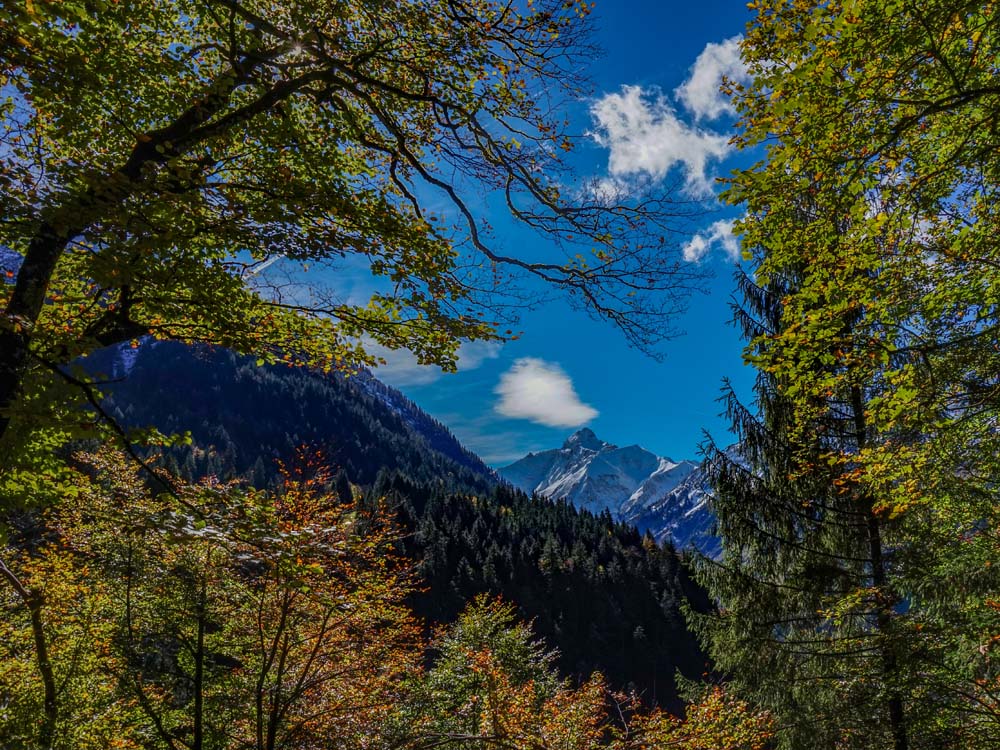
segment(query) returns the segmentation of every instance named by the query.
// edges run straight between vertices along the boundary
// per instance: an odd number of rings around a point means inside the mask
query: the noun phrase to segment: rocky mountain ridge
[[[712,535],[714,519],[708,506],[710,494],[702,464],[688,460],[675,461],[655,454],[637,445],[620,447],[599,439],[590,428],[583,428],[569,437],[561,448],[533,453],[499,470],[500,475],[514,486],[524,491],[553,499],[565,499],[577,507],[599,514],[607,509],[615,520],[636,525],[643,532],[650,531],[658,541],[671,540],[679,549],[693,546],[712,557],[719,554],[718,540]]]

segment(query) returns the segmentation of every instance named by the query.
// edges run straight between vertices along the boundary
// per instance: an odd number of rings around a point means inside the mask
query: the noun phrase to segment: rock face
[[[702,466],[699,466],[678,484],[629,520],[643,531],[649,530],[658,541],[670,540],[679,548],[694,547],[704,554],[717,559],[721,554],[721,546],[718,538],[714,536],[715,518],[708,504],[711,497],[709,485]]]
[[[616,520],[634,524],[642,531],[650,531],[660,541],[669,539],[680,548],[692,545],[713,556],[718,554],[718,541],[711,536],[713,519],[707,506],[708,490],[699,464],[689,460],[677,461],[656,455],[637,445],[619,447],[601,440],[587,427],[570,436],[561,448],[530,454],[499,471],[501,476],[518,489],[555,499],[566,499],[577,507],[598,513],[607,509]]]

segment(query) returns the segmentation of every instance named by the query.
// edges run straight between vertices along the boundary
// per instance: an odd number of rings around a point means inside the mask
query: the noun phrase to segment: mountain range
[[[677,461],[657,455],[638,445],[620,447],[602,440],[589,428],[583,428],[569,437],[561,448],[532,453],[499,470],[501,476],[522,491],[552,499],[567,500],[577,507],[598,514],[607,510],[615,521],[634,525],[642,532],[649,531],[659,541],[670,541],[679,548],[693,547],[710,556],[719,555],[719,542],[712,534],[713,518],[707,504],[709,493],[706,476],[701,464],[688,460]]]
[[[504,480],[525,493],[566,501],[578,509],[598,515],[607,509],[613,521],[631,525],[681,549],[692,547],[713,557],[719,554],[719,542],[712,534],[713,518],[706,502],[709,496],[706,477],[699,462],[661,457],[638,445],[619,447],[598,438],[588,427],[573,433],[560,448],[530,454],[496,472],[460,443],[449,430],[397,390],[382,383],[365,370],[349,376],[277,365],[258,367],[254,361],[220,348],[186,346],[178,343],[146,341],[134,349],[128,343],[90,356],[88,368],[106,377],[107,409],[126,427],[154,426],[167,434],[189,430],[193,444],[172,449],[167,456],[168,465],[189,476],[243,477],[264,488],[276,480],[275,462],[290,462],[302,445],[321,453],[354,483],[369,487],[381,471],[398,471],[417,482],[447,482],[449,486],[478,493]]]
[[[683,607],[706,612],[712,604],[690,576],[686,561],[669,545],[653,545],[631,525],[577,507],[570,500],[531,497],[511,485],[462,445],[448,430],[403,395],[364,372],[348,375],[278,365],[257,365],[254,359],[219,348],[146,341],[133,348],[128,344],[87,356],[85,365],[102,384],[105,410],[124,428],[152,426],[169,435],[187,431],[191,442],[164,449],[158,459],[174,472],[193,480],[210,475],[281,491],[281,464],[293,466],[304,449],[336,470],[330,489],[346,502],[358,502],[360,513],[391,511],[399,525],[399,545],[424,583],[409,604],[427,626],[453,621],[467,602],[484,593],[513,602],[546,643],[558,648],[558,667],[566,676],[582,680],[599,669],[616,688],[637,691],[647,702],[680,711],[675,672],[695,680],[710,667],[684,620]],[[661,463],[638,450],[625,450],[618,460],[638,480],[655,473]],[[644,483],[651,497],[676,479],[666,463],[657,479]],[[593,433],[577,435],[577,441],[597,446]]]

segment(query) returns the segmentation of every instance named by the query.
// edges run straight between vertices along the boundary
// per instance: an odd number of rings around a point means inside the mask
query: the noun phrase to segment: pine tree
[[[701,624],[721,665],[748,693],[778,710],[784,747],[994,748],[1000,744],[1000,675],[991,657],[1000,635],[996,572],[998,444],[998,343],[996,55],[1000,40],[992,4],[946,0],[919,3],[756,1],[741,50],[749,81],[732,87],[742,127],[736,143],[745,148],[767,147],[764,158],[734,176],[726,198],[746,212],[735,227],[754,266],[753,283],[744,279],[741,318],[748,341],[746,359],[758,369],[757,402],[748,408],[729,398],[730,411],[743,441],[742,457],[711,450],[725,555],[718,569],[704,563],[702,573],[723,609],[717,622]]]
[[[893,521],[876,510],[877,502],[830,457],[859,452],[868,438],[864,416],[871,389],[860,381],[831,393],[806,415],[788,395],[794,384],[775,375],[765,362],[791,355],[768,345],[774,333],[791,324],[782,304],[801,282],[802,270],[792,268],[768,275],[767,284],[759,287],[749,275],[740,277],[743,305],[735,312],[758,366],[755,409],[742,404],[730,387],[723,398],[741,444],[728,452],[709,444],[708,455],[719,532],[724,550],[722,561],[701,560],[698,576],[720,603],[718,614],[698,619],[698,626],[720,670],[730,675],[745,695],[775,711],[783,727],[782,746],[795,748],[850,747],[905,749],[910,746],[904,694],[909,687],[901,661],[907,649],[906,610],[888,540]],[[851,338],[852,313],[842,320],[844,340]]]

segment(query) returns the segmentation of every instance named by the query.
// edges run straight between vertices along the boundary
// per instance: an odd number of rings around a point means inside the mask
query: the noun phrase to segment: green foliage
[[[0,443],[0,507],[20,509],[34,505],[53,503],[76,494],[75,471],[67,464],[65,447],[70,441],[92,439],[101,435],[97,419],[83,410],[81,394],[62,379],[43,372],[25,388],[16,406],[10,410],[9,437]]]
[[[118,455],[78,457],[97,478],[82,484],[77,503],[49,510],[43,527],[30,529],[4,549],[3,558],[26,589],[41,598],[26,600],[12,585],[3,587],[5,617],[0,694],[5,697],[0,723],[2,744],[28,748],[124,747],[199,748],[251,747],[260,750],[313,747],[317,741],[346,747],[363,745],[391,712],[390,695],[404,676],[418,668],[417,634],[403,602],[410,586],[408,573],[391,551],[385,526],[371,517],[361,530],[353,506],[330,502],[322,475],[300,480],[291,474],[279,495],[240,491],[231,486],[209,483],[181,488],[178,494],[154,495]],[[52,711],[54,731],[42,734],[44,687],[37,640],[33,645],[29,603],[36,602],[57,690]]]
[[[481,596],[467,606],[453,625],[440,634],[435,644],[435,656],[433,665],[419,682],[414,699],[419,712],[433,718],[433,727],[425,730],[432,734],[479,733],[482,716],[475,704],[488,700],[488,675],[477,665],[475,655],[488,653],[492,662],[517,686],[530,686],[538,705],[554,697],[563,686],[553,663],[554,657],[533,634],[530,627],[518,621],[514,606]]]
[[[113,654],[116,627],[108,612],[112,606],[108,582],[96,577],[73,551],[52,546],[36,557],[4,545],[2,562],[28,591],[39,596],[49,664],[57,698],[51,725],[46,712],[46,685],[40,675],[38,643],[33,638],[30,606],[6,579],[0,589],[0,682],[0,742],[10,750],[60,749],[101,750],[107,748],[136,746],[132,726],[137,714],[130,702],[120,700],[118,674],[121,663]]]
[[[542,642],[535,638],[529,626],[519,621],[514,606],[480,595],[466,607],[457,619],[438,640],[436,647],[438,653],[434,667],[428,674],[428,685],[458,684],[463,691],[469,687],[468,654],[488,650],[503,670],[518,684],[531,683],[540,700],[553,697],[560,684],[554,665],[554,654],[546,650]]]
[[[51,404],[30,402],[38,378],[62,376],[94,400],[92,387],[72,379],[59,367],[103,345],[137,340],[143,336],[222,345],[268,362],[308,362],[327,371],[374,363],[370,344],[411,350],[419,361],[454,370],[461,341],[513,338],[510,311],[532,302],[538,289],[512,277],[551,284],[593,314],[619,325],[632,344],[647,349],[671,333],[666,324],[700,274],[662,246],[676,215],[663,195],[636,195],[614,206],[575,181],[564,158],[574,139],[553,101],[578,98],[587,91],[579,72],[594,53],[587,41],[587,3],[542,0],[518,9],[483,0],[380,0],[374,3],[311,0],[290,6],[261,0],[150,0],[138,3],[26,1],[0,8],[0,245],[20,258],[0,290],[0,438],[13,456],[21,449],[7,433],[10,420],[28,405],[51,415]],[[547,251],[528,257],[500,253],[478,211],[483,188],[520,223],[545,235]],[[348,300],[342,277],[370,274],[374,290],[367,300]],[[568,261],[557,245],[598,253],[599,263]]]
[[[989,562],[996,552],[997,380],[998,327],[996,57],[1000,38],[992,4],[943,1],[926,4],[765,0],[751,4],[758,14],[748,29],[742,52],[753,77],[749,85],[733,87],[743,126],[739,145],[766,149],[762,161],[734,176],[727,197],[748,211],[738,227],[755,274],[744,282],[744,306],[736,314],[747,335],[746,359],[759,370],[756,409],[730,402],[730,411],[742,434],[745,465],[716,454],[717,513],[726,553],[721,568],[706,564],[703,577],[724,608],[717,623],[705,626],[714,654],[742,688],[775,710],[783,727],[780,742],[789,747],[994,747],[997,743],[996,672],[989,653],[1000,625],[992,604],[1000,584]]]

